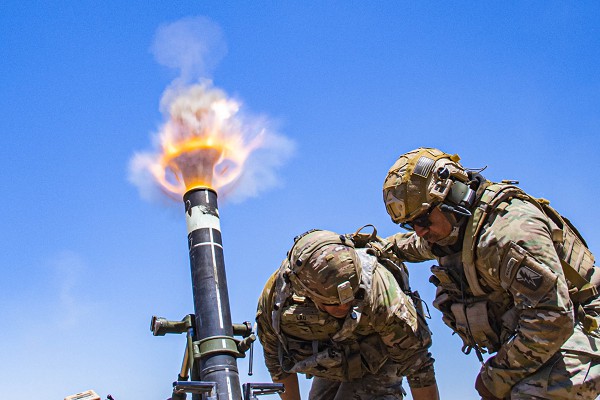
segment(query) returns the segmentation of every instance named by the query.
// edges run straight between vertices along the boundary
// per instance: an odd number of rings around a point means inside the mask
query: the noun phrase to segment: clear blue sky
[[[388,218],[381,199],[381,186],[387,170],[401,153],[420,146],[434,146],[460,154],[466,167],[487,167],[486,176],[492,180],[515,179],[531,194],[549,199],[580,228],[593,251],[600,252],[598,171],[600,138],[600,4],[594,1],[450,2],[267,1],[263,2],[183,1],[171,2],[3,2],[0,6],[0,177],[1,252],[0,309],[3,325],[0,331],[0,398],[59,398],[90,388],[119,400],[166,399],[179,369],[184,346],[184,336],[153,337],[148,326],[153,313],[176,320],[193,311],[185,222],[182,206],[142,200],[136,187],[128,181],[128,163],[135,152],[150,149],[151,137],[163,120],[158,105],[163,92],[178,74],[157,62],[150,49],[159,26],[190,17],[204,16],[220,27],[228,50],[209,73],[216,86],[243,100],[245,107],[278,122],[278,131],[296,144],[295,155],[278,170],[281,185],[241,203],[220,202],[220,210],[233,321],[253,320],[257,298],[268,275],[278,266],[295,235],[313,227],[346,232],[372,222],[385,237],[399,230]],[[473,383],[479,367],[475,357],[460,354],[460,343],[441,322],[439,314],[430,306],[439,384],[443,399],[476,399]],[[413,285],[430,304],[434,291],[427,281],[430,263],[410,265]],[[269,380],[258,352],[252,377],[245,376],[246,360],[240,361],[241,382]]]

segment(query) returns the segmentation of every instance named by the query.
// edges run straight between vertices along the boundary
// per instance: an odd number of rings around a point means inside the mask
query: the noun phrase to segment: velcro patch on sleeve
[[[524,286],[528,289],[532,291],[537,291],[541,287],[544,282],[543,276],[530,267],[524,265],[518,269],[515,279],[520,285]]]
[[[508,249],[501,262],[499,272],[499,276],[501,284],[504,289],[508,289],[514,278],[522,262],[527,254],[524,249],[523,249],[514,242],[511,241],[509,245]]]
[[[535,307],[546,293],[554,286],[558,278],[551,269],[541,264],[530,255],[522,248],[515,243],[511,243],[510,247],[503,260],[500,270],[501,279],[503,287],[511,292],[517,301],[522,303],[526,306]]]

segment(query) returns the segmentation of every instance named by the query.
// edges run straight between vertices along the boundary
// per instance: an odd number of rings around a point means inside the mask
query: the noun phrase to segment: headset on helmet
[[[288,253],[290,268],[289,277],[295,292],[300,295],[304,295],[315,301],[324,304],[345,304],[353,300],[360,284],[361,272],[360,262],[355,250],[353,242],[346,236],[323,230],[311,230],[296,237],[294,244]]]
[[[395,223],[406,223],[423,214],[438,204],[442,211],[453,213],[459,217],[471,215],[469,208],[475,197],[475,192],[466,184],[469,180],[468,174],[459,162],[460,158],[457,154],[451,155],[434,148],[419,148],[402,155],[389,170],[383,185],[383,196],[387,212]]]

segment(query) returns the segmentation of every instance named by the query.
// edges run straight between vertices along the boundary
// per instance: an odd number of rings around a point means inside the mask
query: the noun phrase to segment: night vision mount
[[[442,202],[440,206],[441,211],[454,214],[458,217],[471,217],[472,213],[469,209],[473,204],[475,199],[476,193],[473,189],[466,184],[452,178],[448,167],[441,167],[435,172],[439,179],[432,190],[431,194]]]

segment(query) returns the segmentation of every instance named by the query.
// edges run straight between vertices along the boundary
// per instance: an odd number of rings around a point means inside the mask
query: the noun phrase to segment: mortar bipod
[[[276,394],[281,393],[285,391],[284,384],[280,383],[246,383],[242,385],[243,391],[244,400],[257,400],[257,396]]]
[[[173,390],[171,400],[186,400],[186,393],[195,394],[200,394],[204,400],[217,400],[217,383],[200,381],[197,368],[194,368],[195,360],[209,354],[227,352],[238,358],[244,358],[246,351],[250,350],[248,375],[253,375],[253,348],[256,337],[250,322],[246,321],[241,324],[232,324],[233,335],[242,337],[242,340],[227,336],[216,336],[205,338],[199,341],[194,341],[195,329],[195,319],[193,314],[188,314],[180,321],[171,321],[161,317],[153,316],[150,328],[154,336],[163,336],[168,333],[186,333],[186,345],[182,365],[176,381],[173,384]],[[244,400],[255,400],[257,396],[281,393],[285,390],[283,384],[265,383],[249,383],[243,385],[244,395]]]

